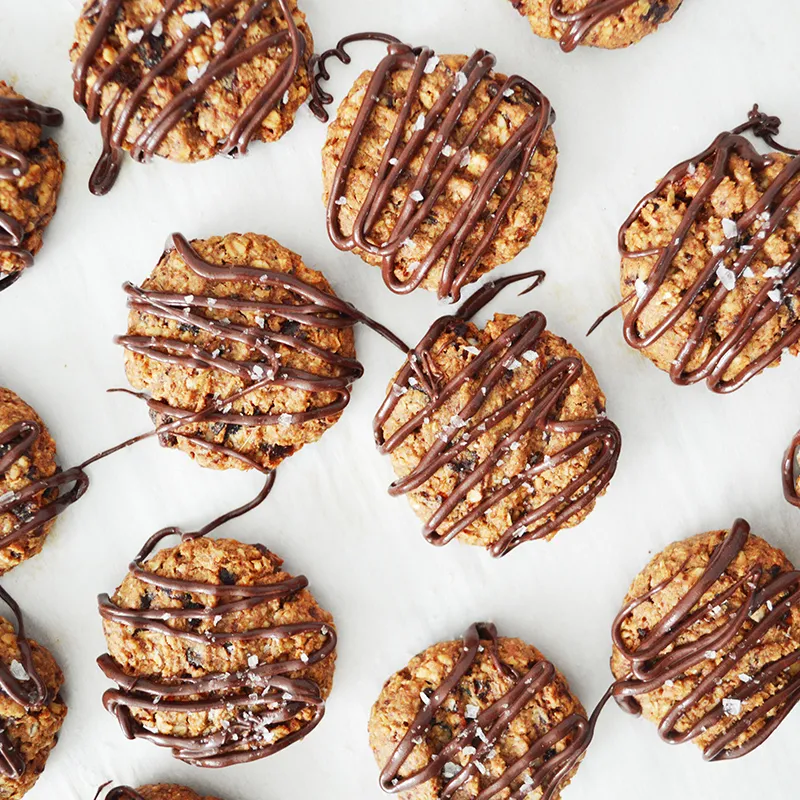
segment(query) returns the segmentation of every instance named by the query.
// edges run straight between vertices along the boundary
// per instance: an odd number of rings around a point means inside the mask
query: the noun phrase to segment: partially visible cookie
[[[381,267],[385,283],[396,293],[408,293],[419,286],[455,300],[463,287],[513,258],[528,245],[540,227],[549,201],[557,161],[550,102],[534,85],[519,76],[508,77],[494,71],[495,57],[481,49],[470,57],[458,55],[435,56],[430,49],[394,44],[376,70],[363,73],[339,107],[336,119],[331,123],[322,153],[324,190],[330,238],[339,249],[355,251],[365,262]]]
[[[673,544],[654,557],[632,584],[612,631],[614,647],[610,665],[617,682],[612,691],[624,709],[658,723],[660,736],[671,744],[694,740],[709,761],[741,757],[764,743],[800,699],[800,575],[781,551],[753,534],[745,521],[737,520],[729,531],[712,531]]]
[[[85,108],[89,121],[101,123],[104,150],[89,186],[96,195],[109,191],[119,171],[124,150],[141,163],[156,154],[175,161],[194,162],[220,154],[243,155],[251,140],[276,141],[292,127],[296,113],[309,95],[308,58],[313,51],[313,41],[303,13],[298,10],[296,0],[118,0],[87,0],[77,23],[70,56],[74,64],[75,101]]]
[[[205,467],[270,470],[308,443],[315,441],[336,422],[349,401],[351,383],[363,373],[355,354],[352,308],[337,298],[322,274],[305,266],[300,257],[268,237],[254,234],[234,234],[189,242],[177,234],[143,287],[127,286],[130,309],[128,334],[117,339],[126,348],[125,367],[131,386],[147,393],[155,425],[160,426],[194,415],[191,422],[164,432],[160,439],[163,446],[179,448]]]
[[[370,744],[381,772],[381,788],[406,800],[472,799],[510,797],[522,800],[556,800],[574,775],[592,734],[582,704],[569,688],[566,680],[536,648],[516,638],[498,637],[494,625],[484,623],[471,626],[462,640],[439,643],[413,658],[407,666],[389,678],[372,710],[369,725]]]
[[[219,800],[219,798],[198,795],[195,791],[184,786],[173,784],[144,785],[136,789],[126,786],[119,786],[112,789],[105,796],[105,800]]]
[[[558,40],[563,51],[570,52],[580,45],[585,45],[609,49],[623,48],[635,43],[657,30],[660,25],[669,21],[681,5],[684,0],[509,0],[519,13],[527,17],[534,33],[542,37]]]
[[[17,628],[5,617],[0,617],[0,796],[6,800],[19,800],[32,788],[43,771],[50,752],[57,743],[58,733],[68,711],[59,693],[63,683],[63,674],[49,651],[36,642],[26,638],[20,609],[4,590],[0,589],[0,600],[10,608],[16,618]]]
[[[458,316],[440,318],[410,355],[389,386],[387,397],[375,420],[376,437],[383,453],[389,453],[397,478],[390,488],[391,495],[405,494],[417,515],[424,520],[427,541],[440,546],[456,538],[466,543],[486,547],[493,556],[502,556],[527,540],[552,537],[563,528],[574,526],[586,517],[614,474],[620,448],[620,433],[605,415],[605,398],[589,365],[569,343],[547,330],[544,315],[532,311],[522,318],[496,313],[483,330]]]
[[[17,279],[22,271],[33,263],[33,258],[42,246],[44,231],[55,213],[65,165],[59,154],[58,146],[53,140],[43,138],[43,126],[60,126],[63,121],[62,114],[55,109],[37,105],[16,92],[6,82],[0,81],[0,292]]]
[[[282,560],[264,548],[225,539],[193,538],[150,554],[172,530],[167,530],[150,540],[113,596],[101,595],[98,601],[109,652],[98,660],[103,672],[118,685],[103,696],[106,709],[116,716],[125,735],[171,749],[174,757],[196,766],[221,767],[267,757],[307,735],[321,721],[333,679],[336,637],[331,615],[317,604],[304,577],[293,577],[282,569]]]

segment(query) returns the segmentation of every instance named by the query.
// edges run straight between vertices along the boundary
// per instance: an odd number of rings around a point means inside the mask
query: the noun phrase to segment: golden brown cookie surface
[[[219,798],[198,795],[195,791],[185,786],[173,784],[151,784],[135,788],[120,786],[110,790],[104,800],[219,800]]]

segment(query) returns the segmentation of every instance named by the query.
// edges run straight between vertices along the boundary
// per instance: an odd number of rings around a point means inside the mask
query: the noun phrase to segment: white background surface
[[[100,782],[182,782],[229,800],[368,800],[381,797],[366,735],[367,714],[385,679],[417,652],[438,641],[458,636],[473,620],[494,619],[502,632],[535,642],[563,671],[588,708],[608,686],[609,625],[631,580],[652,554],[673,540],[747,518],[755,530],[800,562],[799,515],[781,499],[781,453],[799,422],[800,365],[791,360],[726,398],[700,387],[680,388],[623,342],[616,316],[587,341],[583,334],[598,313],[618,300],[615,231],[634,204],[670,166],[704,148],[718,132],[742,122],[753,102],[784,118],[783,140],[800,143],[799,70],[796,54],[800,7],[794,0],[691,0],[663,30],[628,51],[561,53],[556,44],[535,38],[506,0],[304,0],[319,50],[354,30],[381,29],[442,52],[470,52],[479,45],[499,54],[499,70],[521,72],[548,93],[556,110],[560,162],[553,199],[540,234],[524,253],[499,273],[543,267],[549,276],[543,287],[522,299],[506,291],[490,309],[519,313],[534,304],[547,314],[551,328],[577,345],[595,368],[624,441],[618,473],[588,521],[548,543],[528,543],[500,562],[457,542],[441,550],[425,544],[407,503],[386,496],[392,472],[371,443],[371,418],[400,359],[388,344],[362,329],[357,342],[366,373],[339,425],[281,467],[273,494],[261,508],[223,529],[224,535],[263,542],[285,558],[290,571],[307,574],[318,600],[335,614],[340,636],[337,676],[325,720],[307,740],[270,759],[217,772],[187,767],[148,743],[126,741],[99,701],[107,682],[93,661],[105,649],[94,596],[115,588],[145,537],[166,524],[193,527],[253,496],[261,479],[255,474],[209,472],[149,441],[92,468],[90,493],[61,518],[43,553],[2,580],[26,611],[31,632],[53,650],[65,671],[69,717],[32,799],[89,800]],[[35,267],[0,298],[0,381],[34,405],[53,431],[65,467],[148,427],[147,411],[137,401],[103,390],[125,384],[120,350],[110,340],[127,322],[121,282],[144,280],[173,229],[192,237],[251,230],[271,235],[327,274],[338,293],[414,341],[443,310],[430,295],[392,296],[374,269],[334,249],[325,235],[319,155],[325,131],[304,108],[293,131],[276,145],[254,144],[247,159],[184,166],[158,161],[144,168],[126,160],[118,185],[106,198],[91,197],[85,185],[100,148],[99,132],[72,102],[68,52],[78,0],[0,0],[0,75],[33,99],[62,108],[67,123],[56,135],[68,165],[60,206]],[[647,722],[629,718],[612,705],[601,720],[594,745],[565,797],[571,800],[796,798],[794,752],[800,729],[798,709],[764,747],[739,762],[706,765],[694,745],[669,748]],[[378,62],[379,45],[362,45],[349,69],[336,64],[332,89],[339,100],[360,71]]]

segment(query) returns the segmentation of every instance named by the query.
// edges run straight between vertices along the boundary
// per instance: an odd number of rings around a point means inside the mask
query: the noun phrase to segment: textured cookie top
[[[17,605],[4,591],[0,590],[0,598],[11,610],[17,621],[16,627],[7,619],[0,617],[0,796],[14,800],[21,798],[35,783],[44,768],[48,755],[57,742],[57,735],[68,711],[59,694],[63,681],[63,674],[49,651],[34,641],[26,639],[21,613]]]
[[[800,157],[775,152],[762,157],[741,133],[755,126],[757,134],[769,136],[768,125],[780,122],[754,111],[749,122],[730,133],[722,133],[706,151],[672,169],[653,192],[644,197],[620,231],[621,275],[626,340],[672,376],[674,382],[682,384],[705,380],[711,389],[720,393],[735,390],[768,365],[777,364],[785,350],[796,354],[800,337],[798,286],[800,282]]]
[[[738,520],[730,531],[713,531],[670,545],[653,559],[632,584],[614,626],[614,648],[610,666],[618,682],[614,692],[628,711],[639,712],[659,725],[660,736],[671,742],[695,741],[709,760],[736,758],[753,750],[778,726],[800,696],[800,577],[782,552],[750,532],[746,522]]]
[[[684,0],[510,0],[521,14],[527,16],[534,32],[540,36],[559,40],[561,49],[568,53],[580,45],[585,45],[611,49],[626,47],[656,31],[660,24],[669,21]]]
[[[121,786],[111,789],[105,797],[105,800],[219,800],[219,798],[207,796],[201,796],[188,787],[172,784],[151,784],[134,789],[126,786]]]
[[[77,23],[71,58],[75,65],[75,101],[85,107],[90,121],[103,120],[104,154],[89,185],[95,194],[109,191],[119,170],[121,152],[126,149],[137,161],[145,161],[155,154],[177,161],[199,161],[220,153],[243,154],[251,140],[275,141],[291,128],[297,111],[309,93],[307,61],[313,47],[311,35],[295,0],[142,0],[88,0]]]
[[[190,411],[198,421],[165,431],[161,443],[186,451],[204,467],[272,469],[307,443],[317,440],[338,418],[350,399],[349,385],[363,372],[355,357],[352,308],[336,298],[324,276],[304,265],[300,257],[266,236],[233,234],[189,243],[178,235],[142,288],[127,285],[130,308],[128,335],[117,340],[126,348],[126,373],[132,385],[147,392],[156,425],[166,424]]]
[[[536,538],[552,538],[559,529],[577,524],[587,515],[613,474],[619,453],[619,431],[605,416],[605,399],[590,367],[570,344],[546,330],[546,319],[537,311],[522,317],[496,314],[483,330],[455,316],[437,321],[389,385],[388,396],[375,421],[379,444],[390,455],[398,479],[389,490],[394,494],[406,494],[416,513],[426,522],[425,535],[430,543],[442,545],[457,537],[467,543],[487,547],[493,556],[502,556],[522,542]]]
[[[105,693],[105,707],[116,715],[126,734],[171,748],[175,757],[198,766],[225,766],[268,756],[306,735],[321,719],[333,679],[336,637],[330,614],[321,609],[307,589],[307,579],[283,572],[281,559],[262,548],[226,539],[191,538],[146,558],[154,547],[173,531],[168,530],[151,539],[112,598],[102,594],[99,603],[109,652],[99,661],[103,670],[120,688]]]
[[[389,678],[372,710],[369,726],[370,743],[381,770],[381,788],[408,800],[435,800],[448,797],[457,800],[498,797],[533,800],[558,800],[560,789],[570,781],[588,744],[585,711],[563,677],[537,649],[516,638],[498,638],[493,625],[473,625],[462,640],[438,643],[412,659],[405,668]]]
[[[323,149],[324,198],[328,208],[328,230],[336,247],[357,252],[366,262],[381,266],[385,282],[394,292],[407,293],[419,286],[457,300],[462,287],[497,266],[511,260],[528,244],[539,228],[549,201],[557,156],[549,102],[536,87],[518,76],[507,77],[492,70],[496,59],[485,51],[478,51],[471,57],[456,55],[436,57],[430,49],[394,44],[376,70],[362,74],[340,106]]]
[[[20,272],[33,263],[33,257],[41,247],[44,230],[55,212],[64,169],[57,146],[52,139],[43,139],[42,125],[57,126],[63,122],[60,112],[30,102],[0,80],[0,292],[19,277]]]

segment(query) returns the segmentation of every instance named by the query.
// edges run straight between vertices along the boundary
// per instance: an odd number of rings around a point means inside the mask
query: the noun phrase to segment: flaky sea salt
[[[427,62],[423,71],[427,74],[432,74],[440,62],[439,57],[435,56],[431,56]]]
[[[258,655],[249,655],[247,661],[249,668],[254,668],[258,666],[259,660]]]
[[[471,160],[471,155],[469,151],[470,150],[466,150],[462,156],[459,166],[463,168],[469,165]]]
[[[774,302],[779,304],[782,300],[782,294],[780,290],[776,288],[768,292],[768,297]]]
[[[198,67],[193,65],[188,67],[187,72],[187,79],[193,84],[197,82],[204,74],[208,70],[209,63],[207,62]]]
[[[721,263],[716,272],[721,284],[730,292],[735,287],[736,281],[736,276],[734,272],[726,267]]]
[[[764,271],[764,278],[772,278],[779,277],[782,271],[780,267],[771,267]]]
[[[726,239],[733,239],[738,237],[739,233],[738,227],[736,222],[728,218],[723,218],[721,221],[723,233]]]
[[[455,151],[454,150],[449,144],[447,144],[443,147],[442,152],[442,153],[445,157],[449,157],[452,156]]]
[[[470,719],[476,719],[480,711],[479,707],[472,704],[468,704],[465,708],[465,718]]]
[[[507,98],[513,96],[514,92],[513,88],[508,88],[503,92],[503,96]]]
[[[335,204],[338,206],[342,206],[346,204],[346,198],[343,194],[335,200]]]
[[[533,350],[527,350],[522,354],[522,358],[530,363],[535,362],[538,358],[538,353]]]
[[[450,780],[456,776],[460,771],[460,767],[456,764],[452,762],[446,762],[442,770],[442,775],[446,780]]]
[[[196,28],[202,25],[211,26],[211,21],[206,11],[200,10],[201,11],[186,12],[182,18],[184,23],[191,28]]]
[[[414,126],[414,130],[418,131],[422,131],[425,127],[426,115],[421,112],[418,116]]]
[[[290,426],[293,422],[293,418],[292,414],[285,413],[278,416],[278,421],[279,425],[286,426]]]
[[[647,293],[647,285],[641,278],[637,278],[634,284],[635,292],[639,298],[643,298]]]
[[[419,190],[415,190],[410,193],[409,198],[416,202],[421,202],[425,199],[423,195]]]
[[[467,76],[463,72],[459,71],[456,75],[455,87],[456,91],[461,91],[467,84]]]
[[[127,36],[129,41],[137,44],[142,41],[145,32],[141,29],[134,29],[128,31]]]
[[[19,681],[26,681],[30,679],[30,677],[24,666],[18,660],[12,660],[10,667],[10,671],[13,677]]]
[[[723,710],[726,716],[737,716],[741,711],[742,703],[740,700],[733,698],[724,698],[722,701]]]
[[[160,20],[155,23],[152,29],[152,35],[155,37],[160,37],[163,32],[163,24],[161,20]]]

